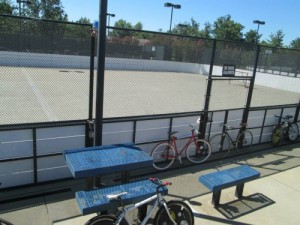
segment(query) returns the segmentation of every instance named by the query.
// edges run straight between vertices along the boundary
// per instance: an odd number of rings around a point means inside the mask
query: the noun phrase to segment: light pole
[[[108,17],[108,25],[106,26],[110,26],[110,17],[115,17],[115,14],[108,13],[106,14]]]
[[[108,18],[108,22],[107,26],[109,27],[110,25],[110,17],[115,17],[115,14],[107,13],[106,15]],[[109,29],[108,27],[107,30],[107,36],[109,36]]]
[[[19,16],[21,16],[21,3],[22,3],[25,4],[23,3],[30,5],[31,3],[31,1],[23,0],[17,0],[17,2],[19,5]]]
[[[173,14],[173,8],[177,9],[181,9],[181,5],[177,4],[168,3],[168,2],[163,5],[166,7],[171,7],[171,14],[170,25],[169,32],[171,33],[172,22]]]
[[[259,30],[259,26],[262,25],[266,24],[265,23],[264,21],[256,20],[254,20],[253,23],[258,25],[256,34],[257,36],[255,42],[256,45],[258,43],[258,39],[259,33],[258,34]]]

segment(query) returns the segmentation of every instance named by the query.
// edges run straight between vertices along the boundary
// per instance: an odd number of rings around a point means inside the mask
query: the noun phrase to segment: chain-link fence
[[[1,96],[0,100],[1,108],[0,124],[7,124],[41,122],[86,119],[88,115],[89,83],[89,73],[91,42],[91,25],[78,24],[18,17],[0,16],[0,23],[1,27],[0,34],[0,70]]]
[[[211,51],[211,40],[189,37],[178,36],[152,32],[135,31],[124,29],[112,28],[110,33],[112,36],[108,37],[106,66],[107,70],[105,76],[104,117],[116,117],[160,114],[198,111],[202,109],[203,105],[203,96],[205,95],[206,77],[202,75],[207,74]]]
[[[265,47],[261,47],[260,50],[259,58],[256,75],[254,88],[253,97],[251,104],[252,107],[259,106],[266,106],[266,101],[270,106],[274,105],[293,104],[299,102],[300,96],[300,50],[285,49]]]
[[[104,118],[146,115],[169,114],[184,112],[202,111],[209,98],[208,110],[214,110],[243,108],[249,95],[250,84],[253,80],[255,61],[258,50],[257,46],[249,44],[162,33],[109,27],[106,38],[106,45],[104,99]],[[96,41],[91,36],[91,25],[44,20],[21,17],[6,16],[2,15],[0,19],[0,53],[1,111],[0,124],[10,124],[55,121],[88,119],[92,109],[95,118],[95,92],[91,95],[91,87],[96,91],[97,77],[91,74],[97,70],[90,67],[93,56],[92,46],[97,50]],[[285,49],[275,49],[260,47],[251,106],[265,106],[294,103],[298,103],[300,95],[299,86],[299,67],[300,51]],[[225,67],[234,67],[234,76],[223,76]],[[210,77],[212,80],[209,95],[207,90]],[[89,103],[92,96],[93,104]]]

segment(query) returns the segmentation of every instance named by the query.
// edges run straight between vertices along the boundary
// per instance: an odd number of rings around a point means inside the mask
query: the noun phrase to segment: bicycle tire
[[[200,139],[194,142],[194,141],[189,144],[186,149],[186,156],[188,159],[190,161],[194,163],[200,163],[204,162],[210,157],[211,153],[211,148],[210,143],[204,140]]]
[[[231,149],[231,142],[228,136],[226,135],[222,135],[221,133],[213,136],[212,137],[209,142],[211,146],[212,151],[211,154],[214,158],[219,158],[226,157],[229,153]],[[223,142],[222,144],[222,140],[223,138]]]
[[[242,132],[238,134],[236,141],[236,147],[237,151],[241,152],[243,151],[247,151],[251,148],[253,141],[253,133],[247,130],[246,131],[242,131]]]
[[[288,127],[288,139],[293,142],[296,141],[299,135],[299,128],[297,124],[295,123],[290,123]]]
[[[281,140],[281,129],[280,127],[276,127],[273,131],[272,133],[271,140],[271,145],[275,147],[276,146],[278,146]]]
[[[116,219],[117,218],[113,215],[99,215],[97,216],[96,216],[92,218],[85,223],[85,225],[115,225]],[[120,223],[120,225],[127,225],[129,224],[125,221],[123,219]]]
[[[194,225],[194,216],[192,211],[190,207],[185,203],[181,201],[175,200],[173,200],[166,203],[172,218],[178,225]],[[154,219],[154,225],[173,225],[172,221],[170,219],[164,206],[162,205],[157,212]]]
[[[174,148],[167,142],[162,142],[155,146],[151,153],[151,157],[153,158],[153,167],[158,170],[165,170],[169,168],[173,163],[176,157],[176,154]]]

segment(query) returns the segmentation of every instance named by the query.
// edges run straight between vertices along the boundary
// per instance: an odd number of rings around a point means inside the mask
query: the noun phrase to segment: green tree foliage
[[[270,39],[266,41],[267,46],[274,47],[283,47],[283,40],[285,35],[282,30],[278,30],[275,34],[273,33],[272,32],[270,36],[269,37]]]
[[[114,25],[114,27],[119,28],[123,28],[121,29],[114,29],[110,30],[110,34],[109,35],[113,37],[129,39],[128,37],[132,37],[133,36],[137,38],[144,39],[145,39],[151,36],[152,35],[145,33],[132,31],[135,30],[141,31],[143,30],[143,26],[141,22],[139,22],[134,25],[133,25],[129,22],[125,21],[127,20],[119,19],[121,20],[116,21]]]
[[[55,20],[68,21],[68,17],[64,10],[60,0],[31,0],[31,4],[27,6],[26,10],[24,12],[26,16],[38,18]]]
[[[7,14],[12,15],[14,10],[14,9],[10,0],[0,0],[0,14]]]
[[[207,21],[204,25],[204,29],[201,30],[199,34],[200,37],[207,38],[212,38],[212,25],[208,22]]]
[[[227,15],[220,17],[214,22],[213,27],[213,32],[214,38],[219,39],[236,41],[240,41],[242,39],[243,35],[242,31],[244,27],[243,25],[232,20],[230,15]]]
[[[257,35],[257,31],[251,29],[250,31],[249,29],[249,31],[245,33],[245,42],[255,44],[256,42],[257,39],[259,44],[259,39],[260,39],[262,35],[258,34]]]
[[[207,22],[207,23],[204,24],[204,27],[201,31],[200,29],[200,25],[195,19],[191,18],[191,21],[180,24],[177,25],[173,28],[172,33],[176,34],[192,36],[204,37],[205,38],[210,38],[212,33],[211,24]]]
[[[172,33],[175,34],[185,35],[194,36],[198,36],[199,34],[199,28],[200,26],[192,17],[191,22],[187,22],[179,24],[178,24],[172,29]]]
[[[291,48],[296,49],[300,49],[300,37],[297,38],[291,41],[290,45],[288,46]]]
[[[114,29],[110,32],[110,36],[121,38],[128,37],[126,36],[131,36],[133,32],[129,30],[118,29]],[[126,20],[121,19],[117,21],[116,21],[114,25],[114,27],[119,28],[132,29],[133,27],[131,23],[126,21]]]

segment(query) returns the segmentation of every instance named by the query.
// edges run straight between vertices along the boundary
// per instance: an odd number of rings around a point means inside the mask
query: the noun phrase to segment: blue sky
[[[133,24],[141,21],[144,30],[158,31],[160,28],[165,33],[169,28],[171,12],[171,8],[164,7],[164,2],[170,2],[174,4],[181,4],[182,9],[174,9],[172,26],[179,23],[190,22],[193,17],[200,25],[201,30],[205,22],[213,23],[218,17],[230,14],[235,22],[238,22],[245,26],[243,32],[245,33],[251,29],[257,30],[257,25],[253,24],[253,20],[261,20],[267,23],[260,27],[259,33],[263,35],[261,40],[269,39],[269,35],[281,29],[285,35],[284,40],[284,45],[289,45],[292,40],[300,37],[300,0],[108,0],[108,13],[112,13],[117,16],[110,19],[111,27],[118,19],[123,19]],[[99,0],[61,0],[64,9],[68,15],[70,21],[76,21],[82,17],[86,17],[93,21],[98,20],[99,10]]]

